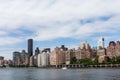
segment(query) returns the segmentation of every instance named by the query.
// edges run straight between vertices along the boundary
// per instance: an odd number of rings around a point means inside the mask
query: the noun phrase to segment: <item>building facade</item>
[[[120,56],[120,41],[117,41],[115,48],[115,52],[116,50],[115,54],[116,52],[116,56]]]
[[[102,56],[106,55],[106,49],[101,47],[101,49],[100,47],[97,51],[97,56]]]
[[[29,65],[29,57],[28,53],[25,52],[25,50],[21,51],[23,52],[19,52],[17,51],[13,52],[13,64],[14,66],[25,65],[23,66]]]
[[[109,46],[108,46],[106,51],[107,55],[111,58],[115,57],[120,56],[120,41],[117,41],[116,43],[113,41],[112,40],[109,44]]]
[[[71,59],[75,57],[75,49],[71,49],[67,51],[66,50],[65,57],[65,64],[67,64],[67,65],[71,63],[71,61],[70,63]]]
[[[16,66],[16,65],[20,65],[20,52],[16,51],[14,52],[13,53],[13,65]]]
[[[29,66],[32,67],[34,66],[34,56],[30,56],[30,59]]]
[[[50,50],[46,50],[48,49],[44,50],[43,49],[42,53],[38,54],[38,57],[37,60],[38,58],[37,63],[38,67],[48,67],[46,66],[50,65]]]
[[[116,48],[115,50],[116,43],[113,41],[112,40],[109,44],[109,45],[106,50],[107,56],[109,56],[109,58],[112,58],[117,56],[116,53]]]
[[[87,58],[91,58],[92,56],[92,50],[90,46],[87,42],[84,42],[80,43],[80,44],[78,48],[75,53],[75,56],[77,60],[86,59]]]
[[[4,57],[0,56],[0,66],[1,68],[4,64]]]
[[[60,48],[58,47],[57,47],[51,52],[50,57],[50,64],[52,65],[56,65],[65,64],[66,63],[65,59],[65,55],[67,52],[68,48],[64,47],[64,46],[63,44]]]

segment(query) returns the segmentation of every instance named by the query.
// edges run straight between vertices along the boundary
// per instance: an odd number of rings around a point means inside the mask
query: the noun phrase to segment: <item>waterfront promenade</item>
[[[77,64],[73,64],[65,65],[67,64],[63,64],[59,65],[51,65],[38,67],[34,67],[34,68],[38,68],[51,69],[60,69],[64,67],[68,68],[69,69],[74,69],[87,68],[120,68],[120,64],[107,64],[93,65],[87,65]],[[16,67],[11,67],[14,68],[23,68],[18,66]],[[0,68],[4,68],[5,67],[0,67]],[[28,67],[26,68],[30,68],[32,67]],[[23,69],[25,67],[24,65]],[[10,66],[5,66],[8,67]]]
[[[60,68],[67,67],[69,70],[69,68],[72,69],[85,68],[120,68],[120,64],[107,64],[93,65],[87,65],[77,64],[73,64],[65,65],[67,64],[63,64],[59,65],[51,65],[44,67],[38,67],[41,68],[54,68],[59,69]]]

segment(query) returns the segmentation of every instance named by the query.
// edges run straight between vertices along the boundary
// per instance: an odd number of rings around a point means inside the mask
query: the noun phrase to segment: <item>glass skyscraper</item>
[[[29,56],[32,56],[33,54],[33,39],[28,39],[28,52]]]

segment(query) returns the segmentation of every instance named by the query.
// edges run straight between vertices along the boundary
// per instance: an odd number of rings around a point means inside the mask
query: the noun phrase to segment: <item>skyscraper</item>
[[[104,38],[102,36],[98,41],[98,50],[99,48],[100,47],[104,48]]]
[[[28,39],[28,52],[29,56],[32,56],[33,54],[33,39]]]

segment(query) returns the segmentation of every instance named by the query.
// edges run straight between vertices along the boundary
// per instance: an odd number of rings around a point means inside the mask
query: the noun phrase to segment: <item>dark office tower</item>
[[[33,39],[28,39],[28,52],[29,56],[32,56],[33,54]]]
[[[35,55],[38,55],[40,51],[38,47],[37,47],[35,51]]]

